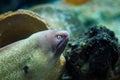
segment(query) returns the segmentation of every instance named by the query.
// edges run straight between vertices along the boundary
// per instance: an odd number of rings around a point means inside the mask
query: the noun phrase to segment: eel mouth
[[[60,55],[64,50],[66,46],[68,41],[69,41],[69,37],[67,36],[61,41],[60,41],[56,47],[56,55]]]

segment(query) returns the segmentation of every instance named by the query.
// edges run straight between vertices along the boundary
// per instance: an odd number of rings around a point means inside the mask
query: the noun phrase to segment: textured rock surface
[[[110,76],[111,77],[113,78],[113,74],[115,71],[116,65],[116,61],[117,63],[120,52],[119,49],[118,40],[115,36],[115,34],[111,31],[104,27],[100,27],[94,26],[96,27],[91,28],[85,35],[84,37],[69,44],[69,49],[67,53],[66,51],[67,67],[67,68],[70,74],[73,75],[73,80],[75,79],[78,80],[94,80],[92,79],[99,80],[109,80]]]

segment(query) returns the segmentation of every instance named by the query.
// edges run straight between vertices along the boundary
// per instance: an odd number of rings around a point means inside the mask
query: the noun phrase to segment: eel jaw
[[[69,37],[67,36],[62,40],[60,41],[56,47],[56,50],[55,55],[60,55],[64,50],[66,46],[68,41],[69,41]]]

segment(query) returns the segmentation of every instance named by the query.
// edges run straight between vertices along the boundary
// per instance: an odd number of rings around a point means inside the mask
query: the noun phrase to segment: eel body
[[[38,32],[25,39],[21,40],[4,47],[0,49],[0,80],[56,80],[59,78],[60,74],[61,73],[63,69],[63,65],[60,64],[60,56],[64,49],[69,39],[69,34],[65,31],[45,30],[47,31],[44,31]]]

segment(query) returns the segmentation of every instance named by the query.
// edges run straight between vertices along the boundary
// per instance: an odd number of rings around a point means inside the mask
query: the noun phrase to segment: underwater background
[[[65,69],[62,74],[62,75],[59,80],[120,80],[120,44],[119,46],[120,40],[120,8],[119,10],[120,4],[120,0],[0,0],[0,14],[2,14],[6,13],[10,11],[15,11],[21,9],[23,9],[37,13],[40,18],[46,21],[47,26],[53,29],[58,30],[67,30],[70,34],[70,40],[63,54],[65,55],[66,61]],[[39,30],[37,30],[33,29],[36,31],[30,32],[28,31],[29,34],[27,34],[23,37],[21,38],[25,38],[34,32],[36,32],[40,30],[39,28],[35,28]],[[32,19],[29,21],[33,22],[36,20]],[[26,27],[26,23],[21,22],[21,24],[25,24]],[[3,23],[6,24],[7,22]],[[23,33],[25,33],[24,30]],[[17,26],[17,21],[16,24]]]

